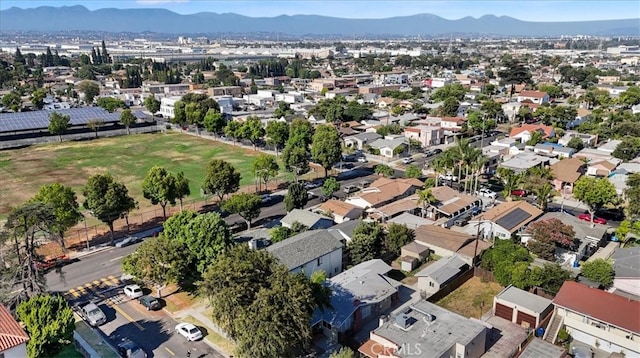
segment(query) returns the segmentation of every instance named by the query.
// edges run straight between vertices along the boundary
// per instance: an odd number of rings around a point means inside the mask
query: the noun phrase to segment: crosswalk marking
[[[110,289],[121,285],[122,283],[120,279],[111,275],[109,276],[100,278],[79,286],[72,288],[62,294],[68,299],[72,300],[80,298],[86,295],[92,295],[99,296],[103,292]]]

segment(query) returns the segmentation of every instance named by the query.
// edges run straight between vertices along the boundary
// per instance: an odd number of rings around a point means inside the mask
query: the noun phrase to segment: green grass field
[[[68,142],[35,146],[16,150],[0,151],[0,215],[6,215],[12,207],[19,205],[33,196],[43,184],[58,182],[73,187],[80,198],[80,192],[87,179],[93,174],[110,172],[117,180],[124,182],[133,196],[139,201],[141,209],[152,206],[142,195],[141,184],[147,171],[154,165],[162,165],[172,172],[183,171],[186,177],[190,180],[191,198],[198,198],[200,194],[200,186],[204,179],[204,169],[207,162],[213,158],[225,160],[233,164],[242,175],[241,185],[250,185],[255,182],[251,167],[254,158],[258,153],[239,147],[175,132],[162,134],[149,134],[133,135],[79,142]],[[283,173],[282,178],[289,176]]]

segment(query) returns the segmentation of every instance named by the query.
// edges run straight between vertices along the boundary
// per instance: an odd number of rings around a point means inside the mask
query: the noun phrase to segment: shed
[[[428,247],[419,244],[414,241],[401,247],[401,253],[400,257],[402,258],[402,271],[411,271],[416,268],[417,265],[427,260],[429,256],[430,251]],[[409,268],[405,263],[411,266]]]
[[[546,317],[553,312],[553,308],[552,301],[545,298],[510,285],[494,297],[493,310],[494,315],[505,319],[517,324],[533,328],[537,328]]]

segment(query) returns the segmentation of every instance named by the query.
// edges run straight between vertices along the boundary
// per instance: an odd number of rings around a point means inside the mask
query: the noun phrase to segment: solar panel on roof
[[[519,208],[517,208],[512,211],[506,215],[497,220],[496,224],[510,231],[525,220],[529,218],[531,214]]]
[[[106,123],[112,123],[120,121],[120,112],[110,113],[99,107],[88,107],[86,108],[80,108],[62,109],[51,111],[45,110],[29,112],[5,113],[0,113],[0,133],[33,130],[47,130],[49,123],[49,118],[52,112],[57,112],[63,115],[70,115],[70,125],[86,125],[90,120],[99,119]],[[138,116],[136,113],[136,117],[143,118]]]

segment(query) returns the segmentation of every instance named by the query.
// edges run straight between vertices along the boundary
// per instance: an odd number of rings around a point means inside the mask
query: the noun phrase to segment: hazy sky
[[[640,1],[635,0],[621,1],[596,0],[586,1],[529,1],[525,0],[477,1],[394,1],[358,0],[354,1],[334,0],[315,1],[299,0],[277,1],[257,0],[251,1],[169,0],[87,0],[83,1],[65,0],[0,0],[0,10],[12,7],[30,8],[44,6],[82,5],[92,10],[102,8],[164,8],[182,14],[188,14],[206,11],[220,13],[231,12],[254,17],[263,16],[268,17],[282,15],[311,14],[350,18],[380,18],[427,13],[435,14],[448,19],[456,19],[468,16],[478,17],[488,14],[509,16],[528,21],[568,21],[640,18]]]

